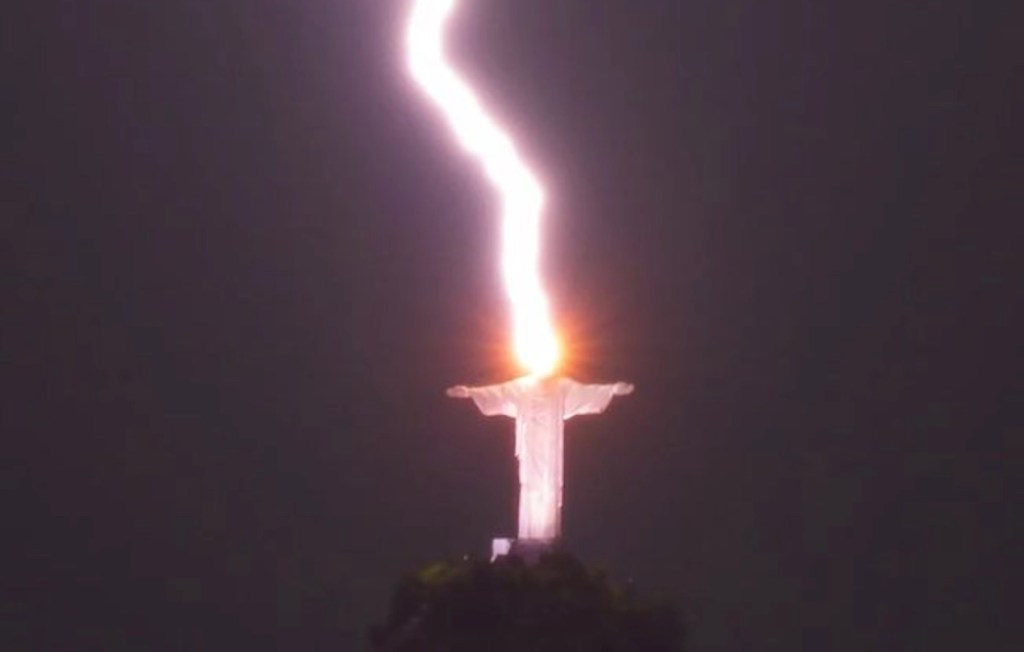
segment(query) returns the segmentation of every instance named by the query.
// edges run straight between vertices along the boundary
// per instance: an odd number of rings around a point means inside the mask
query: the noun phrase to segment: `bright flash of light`
[[[486,111],[472,89],[456,73],[444,56],[444,26],[455,5],[455,0],[412,0],[413,4],[407,30],[408,63],[414,79],[440,108],[461,145],[480,162],[487,177],[499,192],[502,210],[502,272],[512,311],[514,351],[519,362],[530,374],[545,375],[554,371],[560,359],[560,347],[550,313],[549,303],[540,278],[540,221],[544,200],[543,189],[533,173],[521,159],[511,139]]]

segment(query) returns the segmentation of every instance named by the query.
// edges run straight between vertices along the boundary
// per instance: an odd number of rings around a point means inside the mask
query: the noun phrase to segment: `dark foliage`
[[[433,564],[403,579],[395,591],[386,624],[372,630],[373,649],[382,652],[471,652],[488,651],[585,652],[674,652],[682,650],[683,628],[680,619],[670,605],[644,602],[611,582],[603,572],[589,569],[574,557],[559,552],[542,556],[536,564],[529,565],[514,556],[491,562],[471,559]]]

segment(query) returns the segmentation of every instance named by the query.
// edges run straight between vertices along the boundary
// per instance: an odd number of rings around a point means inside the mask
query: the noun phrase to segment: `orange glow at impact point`
[[[544,191],[538,180],[520,157],[511,139],[486,111],[472,90],[456,73],[446,60],[443,52],[444,26],[455,5],[455,0],[414,0],[407,32],[408,63],[414,79],[440,108],[461,145],[480,162],[487,177],[500,193],[502,212],[502,271],[507,294],[512,308],[513,348],[519,362],[530,374],[542,376],[554,373],[560,358],[560,347],[551,316],[548,300],[540,278],[540,222],[544,201]]]

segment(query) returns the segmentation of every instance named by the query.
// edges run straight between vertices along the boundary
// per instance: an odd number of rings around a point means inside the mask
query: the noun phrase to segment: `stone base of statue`
[[[501,557],[510,556],[518,557],[528,564],[534,564],[542,555],[558,550],[558,541],[554,539],[525,539],[497,538],[492,541],[492,553],[491,562]]]

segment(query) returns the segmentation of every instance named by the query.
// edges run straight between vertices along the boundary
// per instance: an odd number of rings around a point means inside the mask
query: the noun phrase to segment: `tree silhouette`
[[[433,564],[404,578],[396,588],[386,623],[371,630],[373,649],[379,652],[474,652],[484,651],[589,652],[676,652],[682,650],[683,627],[676,613],[669,605],[644,602],[611,582],[603,572],[589,569],[574,557],[563,553],[550,553],[530,566],[512,555],[493,562],[471,559]]]

